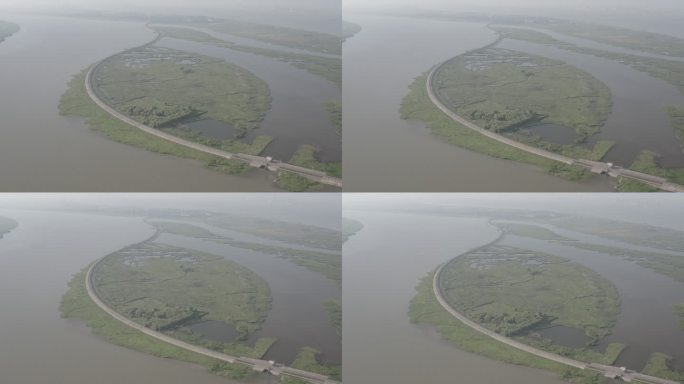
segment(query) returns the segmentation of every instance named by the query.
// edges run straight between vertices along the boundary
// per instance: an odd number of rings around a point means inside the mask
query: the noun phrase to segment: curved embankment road
[[[635,180],[659,189],[670,192],[684,192],[684,186],[670,182],[664,178],[635,171],[608,163],[584,159],[576,159],[558,154],[519,142],[481,127],[466,119],[456,114],[443,103],[434,89],[435,85],[434,76],[443,66],[453,59],[453,57],[433,67],[427,76],[426,85],[427,94],[432,103],[452,120],[487,137],[502,143],[541,157],[568,165],[577,165],[588,169],[593,173],[602,174],[606,174],[612,177],[623,177]],[[486,47],[493,46],[501,40],[501,36],[494,42]]]
[[[155,331],[133,321],[117,312],[100,299],[93,281],[93,276],[94,272],[100,263],[110,255],[108,255],[91,264],[86,274],[85,281],[87,293],[90,298],[98,307],[118,321],[133,329],[156,339],[183,349],[221,361],[233,364],[241,364],[250,367],[255,371],[273,374],[276,376],[287,376],[299,379],[314,384],[340,384],[324,375],[288,367],[274,362],[246,357],[237,357],[188,343],[168,336],[160,332]],[[158,230],[153,236],[142,242],[124,248],[116,252],[117,253],[155,239],[160,233]]]
[[[471,320],[450,305],[444,297],[440,284],[442,271],[452,262],[462,256],[485,248],[496,243],[503,238],[505,232],[502,230],[497,238],[486,244],[472,249],[439,266],[434,275],[433,282],[433,291],[435,296],[441,307],[458,320],[467,326],[495,340],[515,348],[542,358],[572,367],[580,369],[588,369],[602,373],[606,377],[623,380],[627,382],[632,381],[650,384],[678,384],[678,382],[659,378],[646,375],[619,367],[605,365],[597,363],[586,363],[536,348],[523,343],[495,332]]]
[[[127,52],[146,47],[155,43],[164,36],[158,32],[155,39],[143,45],[137,47],[131,48],[108,57],[91,66],[85,76],[85,88],[88,95],[93,102],[113,117],[145,132],[170,142],[202,152],[226,159],[238,160],[246,163],[255,168],[261,168],[276,172],[281,171],[293,173],[313,181],[340,188],[342,187],[342,179],[328,175],[324,172],[287,163],[267,157],[238,153],[232,153],[216,148],[204,145],[169,134],[143,124],[117,111],[105,103],[97,94],[92,80],[94,71],[95,73],[100,65],[114,56]]]

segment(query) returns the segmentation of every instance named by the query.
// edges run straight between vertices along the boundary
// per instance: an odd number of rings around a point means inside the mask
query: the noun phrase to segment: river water
[[[539,384],[562,383],[560,379],[548,372],[499,362],[460,350],[454,344],[443,341],[432,326],[420,326],[410,323],[407,312],[418,281],[439,265],[468,250],[495,239],[499,232],[484,219],[471,219],[345,210],[345,216],[363,223],[364,228],[345,243],[343,273],[346,282],[343,286],[344,304],[343,368],[346,383],[377,383],[410,384],[426,382],[439,383],[457,382],[462,383],[488,383]]]
[[[49,383],[89,384],[95,382],[106,384],[131,383],[162,383],[166,384],[203,383],[230,383],[234,381],[211,375],[204,367],[149,355],[112,344],[100,337],[94,335],[82,321],[60,318],[59,304],[72,275],[96,259],[126,246],[143,240],[152,235],[153,229],[139,218],[102,216],[48,212],[1,210],[0,215],[18,220],[19,226],[0,240],[0,305],[3,309],[0,325],[0,381],[18,384]]]
[[[21,25],[20,31],[0,44],[0,90],[1,96],[0,114],[3,118],[0,124],[0,190],[8,191],[275,191],[272,173],[254,170],[243,176],[231,176],[212,171],[195,161],[157,154],[114,142],[90,130],[82,118],[60,116],[57,109],[59,100],[72,76],[98,60],[127,48],[141,44],[154,38],[152,32],[139,23],[39,16],[22,16],[3,15],[3,19]]]
[[[345,190],[354,191],[606,191],[612,189],[611,181],[602,177],[594,177],[583,183],[571,182],[545,174],[539,168],[491,157],[455,147],[437,138],[421,123],[402,120],[399,116],[399,106],[413,80],[436,64],[451,57],[488,44],[496,39],[496,35],[483,24],[463,22],[448,22],[419,19],[349,14],[344,19],[361,25],[363,30],[345,42],[343,48],[343,107],[345,159]]]

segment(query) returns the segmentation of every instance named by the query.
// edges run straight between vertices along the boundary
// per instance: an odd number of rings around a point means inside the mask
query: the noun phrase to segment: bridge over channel
[[[428,96],[432,103],[452,120],[487,137],[507,145],[538,156],[568,165],[574,165],[583,167],[597,174],[604,174],[614,178],[621,177],[632,179],[661,190],[671,192],[684,192],[684,185],[673,183],[664,178],[628,169],[609,163],[584,159],[576,159],[562,155],[546,150],[522,143],[489,130],[481,127],[466,119],[458,115],[446,106],[439,98],[434,89],[434,76],[436,72],[452,59],[449,59],[436,66],[429,72],[426,82],[426,88]]]
[[[620,367],[606,365],[595,363],[587,363],[536,348],[495,332],[471,320],[448,303],[444,296],[440,285],[442,272],[446,266],[458,259],[458,257],[483,249],[496,243],[503,238],[505,232],[500,230],[499,236],[492,241],[486,244],[470,250],[439,266],[434,275],[433,282],[433,291],[435,296],[441,307],[454,317],[465,325],[495,340],[515,348],[542,358],[575,368],[584,370],[587,369],[602,373],[604,377],[627,382],[635,382],[649,384],[681,384],[675,381],[660,378],[647,375]]]
[[[253,167],[276,172],[281,171],[293,173],[313,181],[340,188],[342,187],[342,180],[321,171],[291,164],[273,159],[269,157],[230,152],[184,139],[164,132],[141,123],[121,113],[108,105],[96,94],[93,82],[93,75],[101,64],[114,56],[148,46],[157,42],[163,35],[158,33],[155,39],[141,46],[131,48],[108,57],[91,66],[85,76],[85,89],[91,100],[110,115],[117,119],[142,131],[167,141],[189,148],[225,159],[242,161]]]
[[[161,341],[189,351],[231,364],[240,364],[249,367],[254,371],[271,374],[275,376],[285,376],[295,378],[313,384],[341,384],[325,375],[293,368],[276,362],[246,357],[237,357],[182,341],[137,323],[114,310],[114,309],[101,300],[93,283],[93,273],[96,268],[107,256],[105,256],[92,264],[87,271],[85,279],[86,291],[91,300],[101,309],[109,315],[127,326],[137,331]],[[140,243],[129,246],[122,250],[129,249],[156,238],[160,233],[158,230],[152,237]]]

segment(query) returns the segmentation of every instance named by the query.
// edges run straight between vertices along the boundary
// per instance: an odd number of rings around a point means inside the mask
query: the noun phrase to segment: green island
[[[340,366],[330,366],[322,365],[317,361],[316,357],[319,352],[315,349],[310,347],[303,347],[292,364],[293,369],[294,368],[305,370],[311,372],[322,374],[330,377],[336,380],[341,380],[342,376],[342,371]],[[287,377],[282,377],[281,382],[285,384],[306,384],[306,382],[295,378]]]
[[[459,348],[504,362],[552,371],[556,373],[569,382],[581,384],[608,383],[599,373],[574,368],[533,355],[494,340],[487,336],[467,326],[455,318],[441,306],[434,295],[433,286],[434,273],[430,273],[422,279],[416,288],[417,293],[410,303],[409,314],[411,321],[418,324],[428,324],[434,326],[445,340],[455,343]],[[606,351],[601,360],[604,364],[611,364],[617,357],[617,351],[623,348],[617,345]]]
[[[270,292],[266,283],[257,275],[242,266],[219,257],[165,245],[146,242],[122,250],[110,255],[97,266],[93,278],[97,292],[107,304],[133,321],[185,341],[226,353],[258,358],[264,355],[275,339],[261,338],[252,345],[246,345],[243,341],[246,335],[258,329],[270,306]],[[105,337],[113,343],[162,357],[178,359],[202,365],[210,369],[213,373],[234,378],[244,378],[251,374],[250,369],[237,365],[231,365],[166,343],[132,329],[108,315],[89,298],[85,285],[86,268],[74,276],[62,301],[60,309],[64,317],[86,320],[94,332]],[[188,324],[210,320],[223,322],[227,326],[233,327],[236,333],[236,341],[225,343],[206,339],[188,329]]]
[[[597,79],[585,72],[562,62],[520,52],[497,48],[486,48],[461,55],[440,66],[433,78],[440,99],[448,108],[478,125],[498,133],[518,133],[533,125],[549,124],[572,129],[577,136],[574,141],[580,143],[599,131],[604,124],[611,109],[611,98],[609,89]],[[610,146],[602,145],[602,152],[595,155],[594,159],[599,160]],[[560,147],[556,151],[566,153],[566,149]]]
[[[592,361],[588,356],[596,352],[581,348],[576,351],[546,342],[536,331],[553,327],[567,327],[577,330],[586,337],[586,346],[593,345],[610,332],[620,308],[619,296],[615,287],[597,273],[581,265],[564,258],[506,246],[492,245],[459,257],[448,263],[442,272],[440,285],[446,301],[464,315],[489,329],[505,336],[520,338],[527,344],[539,344],[540,349],[545,349],[581,360]]]
[[[342,68],[341,59],[280,51],[279,50],[243,45],[217,38],[205,32],[189,28],[174,26],[163,26],[153,25],[151,27],[163,36],[178,39],[208,44],[238,51],[252,53],[275,59],[292,65],[298,68],[305,70],[314,75],[320,76],[341,86],[341,74]]]
[[[330,321],[335,327],[339,336],[342,337],[342,303],[338,300],[331,300],[324,303],[324,306],[328,312]]]
[[[328,163],[322,162],[317,159],[317,154],[318,150],[313,146],[305,144],[299,147],[289,160],[288,163],[320,171],[326,172],[328,175],[341,178],[342,176],[342,162],[332,162]],[[289,191],[295,192],[320,190],[326,187],[322,184],[308,179],[294,173],[281,171],[277,175],[276,185]]]
[[[232,129],[236,138],[242,138],[251,130],[257,128],[270,106],[270,91],[265,82],[246,70],[233,64],[208,57],[160,47],[146,46],[110,57],[99,65],[93,75],[94,90],[104,102],[120,112],[146,125],[156,128],[177,127],[179,122],[182,129],[185,121],[212,120],[224,123]],[[223,150],[240,149],[246,146],[234,139],[212,143]],[[231,148],[236,142],[242,145],[237,148]],[[251,151],[252,154],[261,152]]]
[[[654,376],[677,381],[684,382],[684,373],[674,371],[670,366],[671,357],[665,354],[656,352],[652,355],[647,364],[642,371],[643,373]]]
[[[545,18],[505,17],[480,16],[481,20],[505,25],[488,25],[492,29],[500,34],[500,39],[489,46],[467,53],[452,60],[459,61],[470,55],[477,55],[493,46],[502,39],[515,39],[604,58],[623,64],[676,86],[684,95],[684,63],[667,57],[680,58],[684,52],[684,39],[658,34],[613,27]],[[544,131],[566,131],[563,137],[569,136],[567,131],[571,128],[576,133],[575,143],[550,143],[530,131],[534,126],[533,108],[507,109],[481,101],[485,108],[481,111],[477,110],[473,116],[461,115],[475,121],[479,118],[488,123],[490,128],[524,143],[569,156],[597,160],[603,157],[612,146],[613,142],[599,141],[591,148],[582,143],[598,125],[574,126],[561,123],[555,122],[543,126]],[[402,105],[402,118],[422,121],[438,136],[455,145],[492,156],[542,166],[548,173],[571,180],[579,180],[587,177],[588,172],[572,167],[531,159],[518,151],[506,151],[502,153],[501,146],[495,146],[492,140],[480,139],[467,135],[459,125],[437,117],[439,110],[435,108],[422,110],[416,108],[427,108],[430,103],[422,89],[424,76],[414,82]],[[678,184],[684,183],[684,168],[667,168],[661,165],[658,154],[644,149],[628,167],[633,170],[661,177]],[[655,57],[583,47],[559,40],[539,30],[545,30],[651,54],[657,54],[664,57]],[[682,148],[684,148],[683,119],[683,106],[669,106],[665,110]],[[616,189],[622,191],[657,191],[656,188],[620,176],[617,181]],[[518,85],[514,80],[509,84],[508,79],[497,84],[495,76],[493,81],[484,84],[513,89]],[[467,88],[472,86],[479,78],[471,72],[473,82],[459,85]],[[463,98],[469,100],[473,92],[463,92]],[[518,80],[524,76],[527,68],[521,68]],[[536,93],[543,92],[548,85],[544,84]],[[513,103],[527,98],[512,98]],[[460,107],[469,112],[467,103]],[[506,132],[506,126],[515,132]],[[472,102],[478,103],[474,96]],[[510,121],[517,124],[507,125]],[[480,69],[476,65],[470,68]],[[480,87],[485,91],[489,87]],[[461,16],[458,20],[469,17]],[[503,104],[510,108],[514,106]]]
[[[247,249],[268,254],[272,254],[315,272],[335,281],[341,285],[342,273],[341,257],[340,253],[320,252],[312,250],[303,250],[290,248],[237,240],[222,236],[217,235],[210,231],[198,226],[186,223],[171,222],[165,221],[154,221],[150,222],[159,230],[166,233],[198,238],[206,239],[226,244],[233,247]]]
[[[87,94],[84,83],[87,69],[78,74],[69,82],[67,91],[60,97],[59,108],[60,114],[67,116],[77,116],[85,118],[88,124],[94,131],[98,132],[115,141],[161,154],[167,154],[199,161],[210,169],[229,174],[238,174],[246,172],[249,168],[245,163],[234,160],[228,160],[164,140],[140,130],[113,117],[97,105]]]
[[[206,28],[218,32],[241,37],[253,39],[282,46],[316,52],[338,55],[342,54],[340,37],[329,34],[270,25],[234,20],[211,20],[213,21],[202,23],[189,23],[188,26]]]
[[[236,340],[244,340],[250,334],[259,329],[270,308],[271,295],[268,285],[263,279],[250,270],[222,257],[153,242],[146,242],[122,250],[108,256],[99,263],[93,272],[93,286],[101,300],[118,312],[146,327],[171,334],[176,337],[190,333],[188,325],[201,321],[216,321],[231,327],[237,332]],[[262,340],[256,344],[262,348],[250,352],[251,348],[238,343],[222,345],[220,350],[233,355],[243,355],[246,351],[251,356],[263,355],[270,344]]]
[[[10,232],[18,226],[18,222],[12,219],[0,216],[0,239],[6,234]]]
[[[503,38],[507,38],[554,46],[554,47],[578,53],[591,55],[615,61],[645,73],[675,86],[684,94],[684,62],[638,55],[618,53],[579,46],[559,40],[542,32],[521,28],[495,26],[491,28],[500,33]],[[658,162],[658,154],[644,150],[637,157],[630,166],[630,169],[662,177],[677,183],[684,183],[684,168],[664,168]],[[684,148],[684,106],[668,106],[665,110],[682,148]],[[617,189],[627,191],[650,191],[654,189],[637,182],[620,178]],[[665,36],[666,39],[676,39],[680,46],[684,46],[684,40]],[[643,46],[649,46],[650,42],[642,40]],[[634,36],[643,32],[631,31]],[[648,52],[647,48],[639,49]]]
[[[9,37],[19,31],[20,29],[19,25],[9,22],[0,20],[0,42],[4,41],[7,37]]]
[[[488,155],[493,157],[521,162],[538,166],[544,169],[547,173],[571,180],[580,180],[589,176],[590,172],[581,167],[566,165],[544,158],[529,153],[494,140],[453,121],[433,104],[429,98],[425,86],[428,74],[424,73],[415,80],[409,87],[409,92],[403,100],[400,108],[401,118],[424,122],[433,134],[452,145]]]

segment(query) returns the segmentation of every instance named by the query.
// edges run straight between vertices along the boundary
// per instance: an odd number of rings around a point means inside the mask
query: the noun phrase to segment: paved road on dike
[[[648,185],[665,191],[674,192],[684,192],[684,186],[670,182],[664,178],[627,169],[602,162],[583,159],[575,159],[522,143],[481,127],[458,115],[451,110],[445,105],[441,101],[434,90],[434,75],[440,68],[452,59],[449,59],[436,66],[429,72],[426,82],[426,88],[428,96],[433,104],[455,122],[475,131],[485,136],[502,143],[532,154],[548,159],[568,165],[574,165],[581,166],[590,170],[595,173],[607,174],[612,177],[624,177],[636,180]],[[501,37],[496,41],[488,46],[494,45],[500,41]]]
[[[435,273],[433,280],[433,290],[434,294],[442,308],[464,324],[478,332],[507,345],[542,358],[579,369],[590,369],[601,373],[608,377],[619,377],[625,381],[632,381],[650,384],[678,384],[677,382],[659,378],[643,374],[629,370],[623,370],[618,367],[594,363],[586,363],[539,349],[533,347],[497,333],[488,329],[469,319],[464,315],[452,307],[446,300],[440,287],[441,274],[446,266],[455,260],[462,256],[485,248],[498,242],[506,233],[500,230],[500,234],[497,238],[486,244],[467,251],[440,266]]]
[[[110,307],[99,298],[93,284],[93,272],[96,268],[107,256],[105,256],[92,264],[88,270],[85,278],[86,290],[91,300],[100,308],[115,319],[132,328],[151,337],[183,349],[228,363],[235,364],[240,364],[248,366],[256,371],[264,372],[268,372],[275,375],[282,375],[297,378],[313,384],[339,384],[324,375],[292,368],[269,361],[244,357],[237,357],[188,343],[168,336],[162,333],[153,330],[135,322],[120,314]],[[159,234],[157,231],[152,237],[140,243],[124,248],[123,250],[134,247],[151,240],[155,239]]]
[[[101,64],[110,58],[119,54],[148,46],[157,42],[164,35],[158,34],[155,39],[141,46],[131,48],[106,58],[90,67],[85,77],[85,85],[86,91],[91,100],[113,117],[139,129],[147,133],[182,146],[223,158],[242,161],[256,168],[263,168],[274,172],[283,171],[294,173],[313,181],[340,188],[342,187],[342,179],[328,175],[324,172],[290,164],[284,162],[261,156],[227,152],[223,150],[201,144],[175,136],[145,125],[115,110],[98,97],[94,89],[92,81],[93,74]]]

